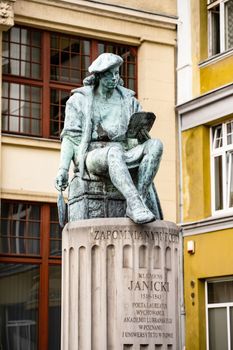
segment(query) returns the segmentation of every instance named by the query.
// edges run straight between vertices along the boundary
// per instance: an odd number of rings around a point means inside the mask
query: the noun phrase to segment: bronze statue
[[[84,86],[74,90],[66,105],[64,129],[61,134],[61,157],[59,169],[56,181],[56,188],[60,191],[64,191],[68,185],[68,172],[72,161],[74,165],[74,177],[69,185],[69,202],[68,206],[69,214],[69,221],[85,218],[113,216],[128,216],[136,223],[141,224],[150,222],[156,219],[163,219],[159,200],[153,182],[158,169],[163,149],[161,141],[157,139],[150,139],[148,132],[154,121],[155,117],[153,113],[144,113],[133,91],[123,87],[123,83],[119,73],[119,68],[123,62],[120,56],[110,53],[103,53],[89,67],[90,76],[84,79]],[[102,209],[101,204],[105,200],[111,202],[110,209]],[[118,206],[124,202],[125,210]]]

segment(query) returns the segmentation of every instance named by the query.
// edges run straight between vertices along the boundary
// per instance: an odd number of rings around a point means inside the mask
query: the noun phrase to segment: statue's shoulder
[[[117,88],[119,92],[120,92],[123,97],[131,97],[135,96],[135,92],[132,90],[119,85],[118,86]]]
[[[92,97],[93,95],[92,88],[88,86],[84,86],[79,88],[74,89],[71,91],[71,95],[68,100],[67,103],[71,105],[75,105],[76,107],[81,104],[86,102],[85,101],[88,97]]]
[[[92,95],[93,89],[91,86],[85,86],[81,87],[74,89],[71,91],[72,95],[78,96],[80,95],[89,96],[87,95]]]

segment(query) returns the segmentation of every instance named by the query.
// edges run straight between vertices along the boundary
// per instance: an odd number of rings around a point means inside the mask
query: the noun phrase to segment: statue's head
[[[112,53],[103,53],[94,60],[88,69],[91,74],[91,75],[84,79],[84,85],[91,85],[98,86],[100,79],[104,85],[109,88],[113,88],[117,86],[118,84],[123,85],[123,82],[119,74],[119,69],[123,62],[123,59],[119,56]]]

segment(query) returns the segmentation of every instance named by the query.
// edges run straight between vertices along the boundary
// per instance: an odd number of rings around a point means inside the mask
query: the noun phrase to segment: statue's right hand
[[[67,188],[68,184],[68,171],[66,169],[62,168],[60,168],[57,175],[55,182],[55,186],[58,191],[63,191]]]

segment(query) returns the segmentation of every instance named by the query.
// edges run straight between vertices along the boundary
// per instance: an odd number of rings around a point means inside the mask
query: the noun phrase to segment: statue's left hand
[[[68,170],[64,169],[65,168],[60,168],[57,175],[55,182],[55,186],[58,191],[63,191],[67,188],[68,184]]]

